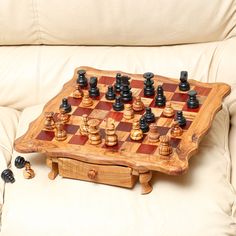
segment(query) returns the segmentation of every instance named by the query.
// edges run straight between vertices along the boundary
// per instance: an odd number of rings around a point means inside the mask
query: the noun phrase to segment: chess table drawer
[[[119,166],[111,165],[102,165],[87,163],[71,159],[65,158],[59,158],[58,161],[59,175],[63,176],[63,177],[83,180],[98,183],[120,186],[128,188],[132,188],[137,180],[137,176],[132,175],[132,169],[128,167]]]

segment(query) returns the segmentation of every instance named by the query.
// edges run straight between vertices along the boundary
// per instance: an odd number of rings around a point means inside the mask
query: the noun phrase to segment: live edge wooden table
[[[155,75],[153,79],[155,88],[159,85],[162,85],[167,101],[171,101],[172,106],[175,111],[182,111],[187,121],[180,138],[172,137],[170,133],[170,129],[175,118],[167,118],[162,114],[164,107],[155,107],[155,100],[154,96],[148,97],[144,96],[143,75],[125,73],[118,71],[104,71],[86,67],[80,67],[75,70],[73,78],[65,84],[61,92],[46,104],[41,115],[29,125],[28,131],[21,137],[15,141],[15,149],[22,153],[40,152],[46,154],[47,158],[47,164],[51,169],[48,177],[53,180],[58,174],[64,177],[83,180],[129,188],[133,188],[138,178],[142,188],[142,194],[147,194],[153,190],[149,182],[151,180],[153,171],[158,171],[170,175],[183,175],[188,169],[188,161],[196,152],[203,136],[207,133],[210,128],[215,115],[221,109],[222,99],[230,93],[230,88],[227,84],[221,83],[203,83],[193,80],[189,80],[191,90],[197,91],[197,97],[200,103],[199,108],[195,109],[189,109],[187,105],[188,96],[187,92],[180,91],[178,86],[179,80],[167,78],[162,76]],[[159,142],[150,144],[146,133],[141,141],[133,141],[130,137],[130,131],[132,127],[133,120],[125,120],[123,117],[123,111],[116,112],[111,108],[114,101],[106,100],[105,95],[108,85],[114,85],[117,72],[130,77],[130,84],[133,97],[140,96],[146,107],[151,107],[152,111],[155,115],[159,134],[170,136],[170,143],[173,149],[172,154],[166,157],[159,154]],[[44,128],[45,116],[45,112],[55,112],[55,118],[59,111],[59,107],[63,98],[67,98],[72,107],[70,114],[70,120],[65,126],[68,138],[64,141],[56,141],[54,131],[49,131]],[[85,108],[81,103],[81,99],[75,99],[72,95],[76,85],[78,76],[77,72],[82,69],[86,71],[86,76],[88,79],[93,76],[98,77],[98,87],[100,91],[100,95],[95,99],[92,107]],[[96,118],[100,123],[99,127],[102,138],[102,143],[98,145],[91,145],[88,141],[88,137],[80,134],[79,129],[82,119],[82,114],[87,114],[89,119]],[[105,137],[105,129],[106,119],[110,117],[115,120],[116,132],[119,140],[117,145],[113,147],[106,146],[104,141]],[[139,119],[145,112],[135,112],[135,119]]]

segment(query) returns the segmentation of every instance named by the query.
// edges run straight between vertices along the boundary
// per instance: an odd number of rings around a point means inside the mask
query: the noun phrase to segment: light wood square
[[[141,93],[142,89],[136,88],[131,88],[133,98],[134,97],[140,96],[138,95]]]
[[[90,113],[89,118],[99,119],[101,120],[105,119],[105,118],[109,112],[110,111],[103,110],[95,109]]]
[[[121,141],[126,141],[128,137],[130,134],[128,132],[120,131],[116,131],[117,137],[118,135],[118,140]]]
[[[157,122],[157,125],[161,127],[171,127],[172,123],[173,123],[173,119],[172,118],[160,117]]]
[[[140,143],[130,142],[127,141],[123,143],[121,149],[122,151],[134,153],[136,152],[140,145]]]
[[[160,108],[154,107],[156,108],[152,108],[152,112],[154,113],[155,117],[160,117],[162,113],[163,109],[161,108]]]

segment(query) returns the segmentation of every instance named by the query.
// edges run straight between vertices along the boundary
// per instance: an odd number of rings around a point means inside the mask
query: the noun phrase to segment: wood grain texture
[[[155,75],[154,80],[154,87],[162,83],[167,101],[171,101],[172,106],[175,111],[182,110],[187,120],[187,124],[180,139],[171,137],[173,152],[168,158],[163,158],[158,151],[159,143],[155,144],[149,144],[146,134],[141,142],[132,142],[128,136],[133,120],[124,121],[122,112],[116,112],[112,110],[112,101],[108,101],[103,98],[108,85],[114,84],[116,73],[120,73],[131,77],[131,84],[133,96],[141,96],[145,106],[150,106],[157,118],[156,122],[159,128],[161,134],[169,134],[170,127],[173,122],[173,118],[167,118],[162,115],[163,109],[154,107],[154,98],[144,97],[143,92],[143,76],[139,74],[130,74],[119,71],[103,71],[88,67],[81,67],[76,69],[73,78],[65,84],[61,92],[46,104],[42,113],[36,120],[31,123],[27,132],[15,141],[15,149],[22,153],[39,152],[45,153],[51,158],[48,162],[52,170],[49,177],[54,179],[60,169],[62,174],[71,178],[81,178],[90,181],[91,179],[85,173],[75,174],[71,177],[65,166],[71,166],[67,159],[93,164],[108,166],[122,166],[131,168],[133,173],[148,173],[152,171],[159,171],[171,175],[179,175],[185,173],[188,169],[188,159],[197,152],[200,141],[209,130],[216,114],[221,108],[221,104],[224,97],[230,93],[230,89],[229,85],[222,83],[203,83],[193,80],[189,80],[192,89],[197,90],[200,102],[200,108],[196,109],[189,109],[186,105],[187,94],[178,89],[178,80]],[[78,134],[78,130],[83,114],[88,114],[88,118],[98,118],[101,122],[100,126],[103,137],[104,133],[103,121],[110,116],[115,120],[119,141],[117,146],[108,148],[104,147],[104,136],[101,144],[97,145],[89,145],[86,137]],[[55,140],[53,131],[44,131],[44,112],[53,112],[58,113],[61,100],[65,97],[69,97],[69,101],[72,106],[72,110],[69,124],[67,124],[68,136],[67,140],[62,142]],[[101,94],[99,98],[94,100],[92,108],[86,108],[81,105],[81,99],[72,99],[70,96],[74,91],[76,83],[78,69],[85,69],[87,77],[98,76],[98,85]],[[57,160],[58,157],[67,158],[60,161],[62,166],[58,167]],[[143,112],[136,112],[134,119],[140,118]],[[149,192],[151,187],[147,186],[147,190],[143,192]],[[94,172],[90,172],[90,176],[94,176]]]
[[[118,166],[107,165],[103,165],[91,164],[75,160],[73,160],[66,158],[60,158],[58,159],[59,169],[59,175],[60,175],[64,177],[84,180],[93,182],[98,183],[102,183],[110,185],[114,185],[128,188],[132,188],[136,182],[137,178],[136,176],[132,175],[132,169],[130,168]]]

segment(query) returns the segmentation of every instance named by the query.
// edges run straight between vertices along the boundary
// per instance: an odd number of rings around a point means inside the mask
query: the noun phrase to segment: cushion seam
[[[34,21],[36,29],[37,34],[37,38],[38,44],[41,44],[43,40],[42,39],[42,34],[40,25],[39,18],[38,7],[37,0],[32,0],[32,5],[34,17]]]

